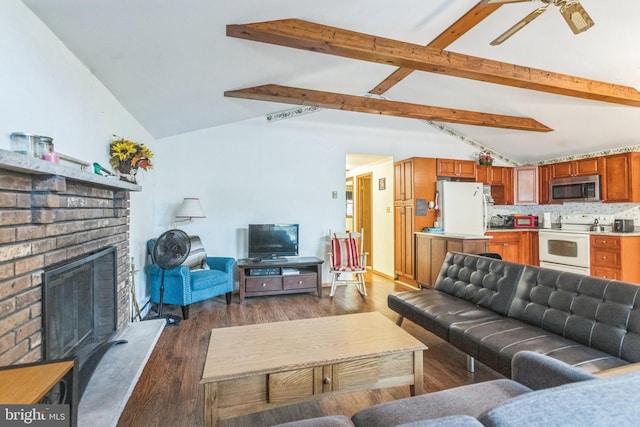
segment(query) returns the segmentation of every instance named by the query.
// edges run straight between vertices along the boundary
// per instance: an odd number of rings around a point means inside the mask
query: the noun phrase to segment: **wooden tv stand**
[[[236,263],[239,270],[239,299],[242,304],[245,297],[300,293],[317,291],[318,297],[322,298],[322,268],[323,260],[316,257],[291,257],[281,260],[268,260],[258,261],[250,259],[241,259]]]

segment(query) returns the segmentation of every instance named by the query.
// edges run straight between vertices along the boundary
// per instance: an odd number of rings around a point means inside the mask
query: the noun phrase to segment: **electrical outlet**
[[[332,197],[333,199],[337,199],[338,197],[338,193],[337,191],[333,191],[332,193]]]
[[[388,205],[386,208],[386,213],[391,213],[391,209]]]

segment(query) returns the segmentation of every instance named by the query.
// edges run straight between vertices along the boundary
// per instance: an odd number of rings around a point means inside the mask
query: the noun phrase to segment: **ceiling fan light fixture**
[[[594,26],[594,22],[579,2],[568,2],[560,8],[560,12],[575,35],[583,32]]]

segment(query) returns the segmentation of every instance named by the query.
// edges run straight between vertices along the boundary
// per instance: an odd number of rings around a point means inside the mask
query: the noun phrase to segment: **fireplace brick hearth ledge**
[[[119,418],[141,374],[152,351],[166,324],[164,318],[128,324],[114,339],[125,339],[127,343],[115,345],[105,354],[93,375],[85,391],[79,404],[78,415],[78,426],[111,427],[117,426]]]

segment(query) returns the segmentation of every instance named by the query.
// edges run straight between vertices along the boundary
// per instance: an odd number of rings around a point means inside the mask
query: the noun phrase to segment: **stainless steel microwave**
[[[578,201],[597,201],[601,200],[600,185],[600,175],[591,175],[589,176],[581,176],[565,178],[551,179],[549,182],[549,196],[551,202]]]

